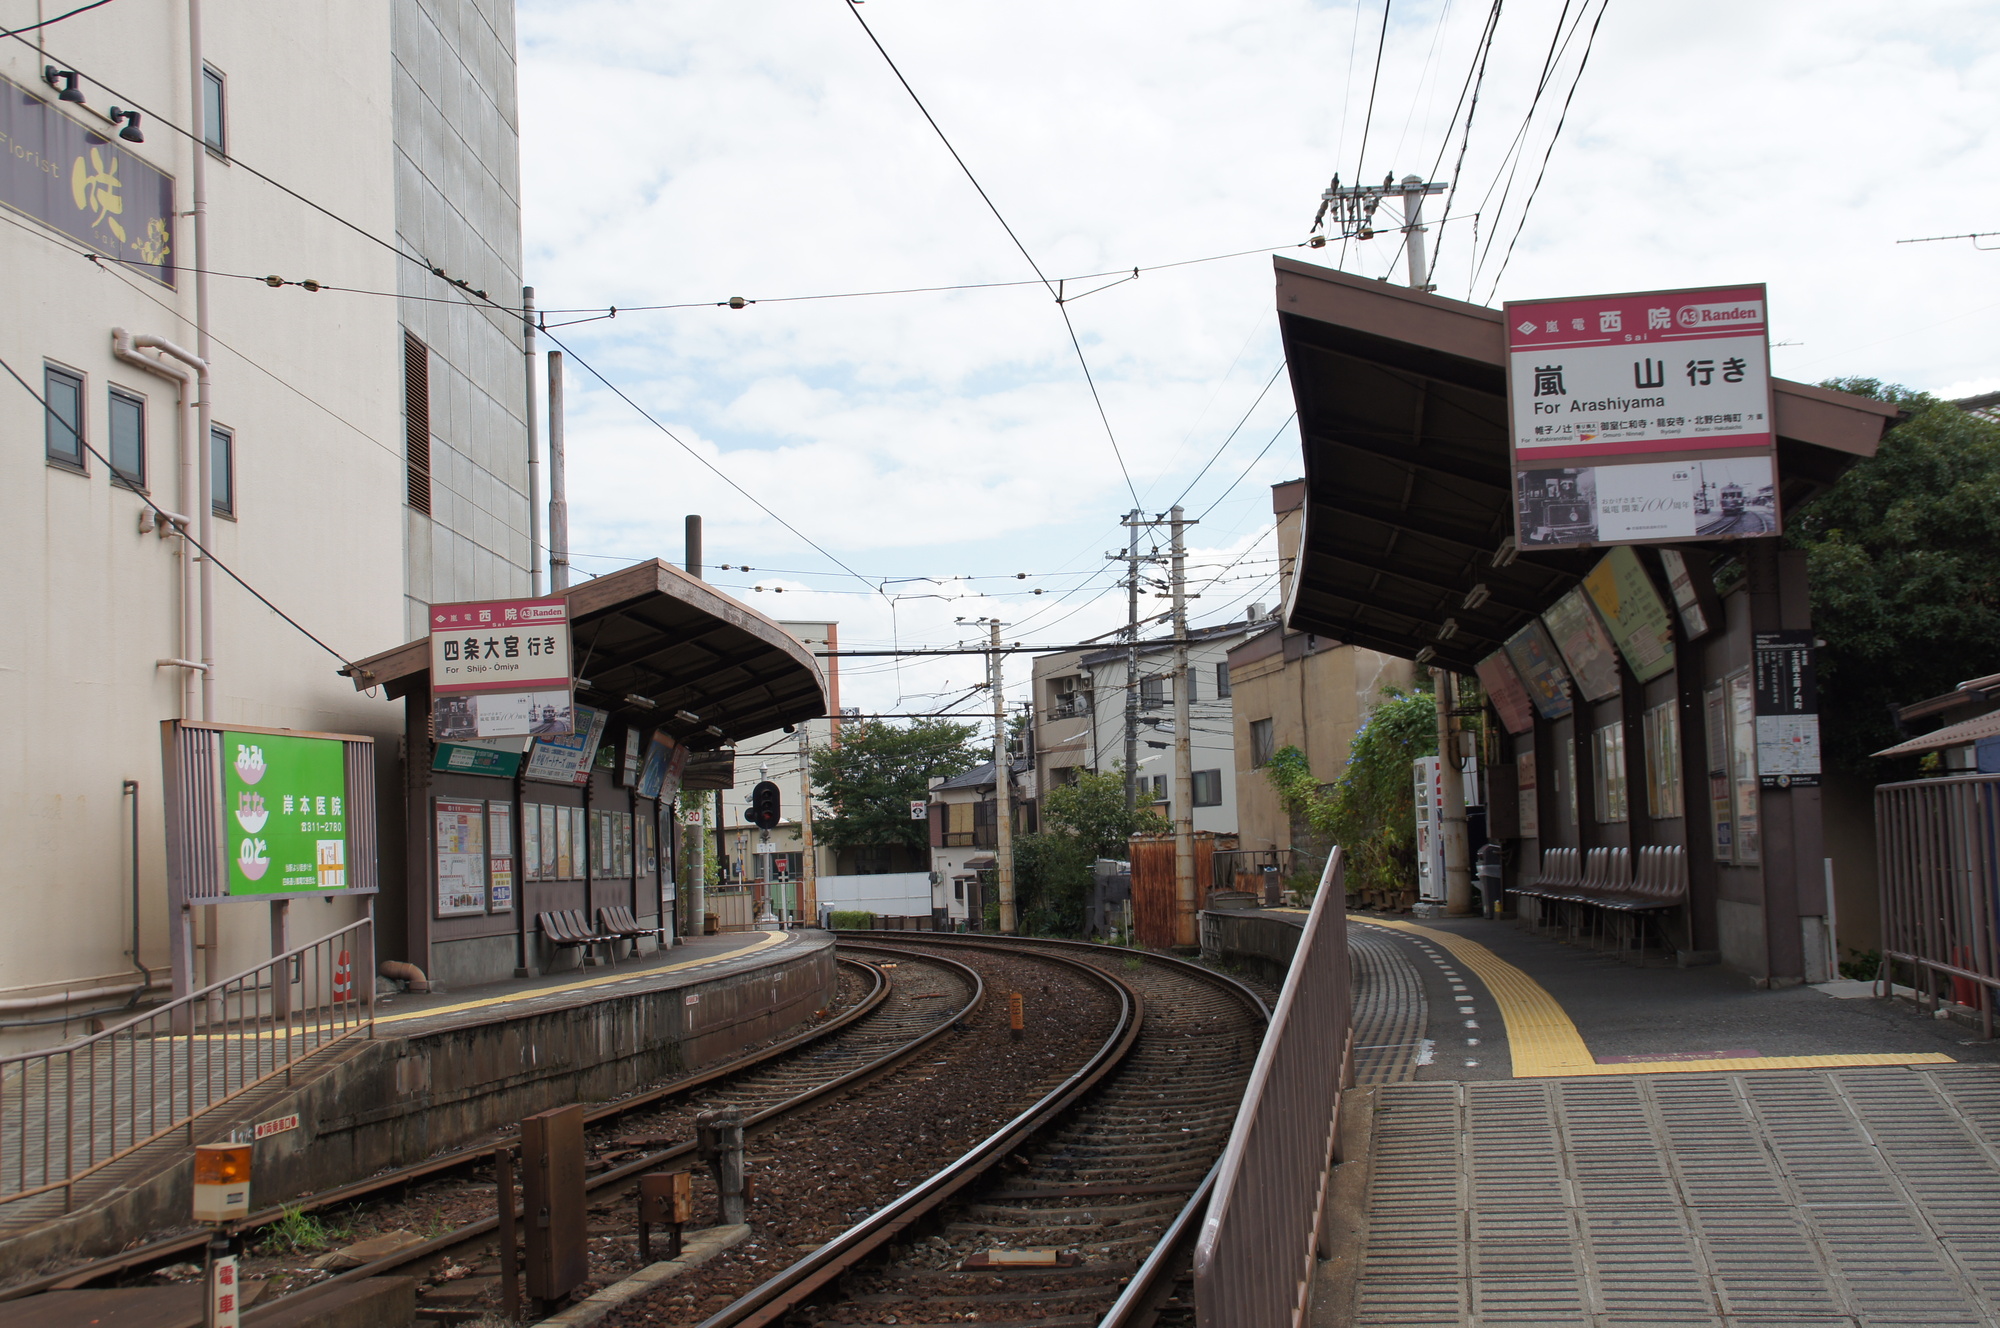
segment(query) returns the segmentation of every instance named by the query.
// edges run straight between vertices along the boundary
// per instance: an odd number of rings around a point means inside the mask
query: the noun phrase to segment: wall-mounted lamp
[[[1502,539],[1491,560],[1491,565],[1496,568],[1506,567],[1514,562],[1518,554],[1518,546],[1513,536],[1507,536]]]
[[[1454,618],[1446,618],[1437,630],[1436,636],[1438,640],[1450,640],[1455,636],[1458,630],[1458,625]]]
[[[1419,666],[1425,665],[1437,655],[1433,647],[1426,646],[1418,651],[1414,658],[1414,663]]]
[[[75,70],[61,70],[53,65],[47,65],[43,72],[43,81],[52,87],[60,86],[59,101],[70,102],[81,104],[86,100],[78,85],[81,75]]]
[[[627,694],[623,699],[627,703],[643,709],[650,710],[657,708],[658,703],[650,698],[636,694]]]
[[[571,686],[582,692],[594,691],[596,689],[592,687],[588,678],[571,678],[569,681]]]
[[[1489,599],[1491,593],[1489,587],[1484,583],[1479,583],[1474,586],[1464,599],[1462,607],[1469,610],[1477,609]]]
[[[719,739],[725,737],[724,732],[719,726],[709,725],[705,731],[709,734]]]
[[[696,713],[682,708],[674,713],[674,718],[684,723],[692,725],[700,723],[700,718]]]
[[[135,110],[122,109],[114,105],[110,108],[109,119],[114,124],[124,123],[118,135],[122,140],[135,143],[144,143],[144,136],[140,127],[141,113]]]

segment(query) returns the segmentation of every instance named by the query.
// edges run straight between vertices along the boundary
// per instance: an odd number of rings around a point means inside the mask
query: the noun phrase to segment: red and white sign
[[[1770,413],[1768,329],[1763,285],[1506,303],[1514,456],[1519,464],[1574,464],[1574,458],[1768,449],[1775,446]]]
[[[233,1253],[214,1257],[209,1270],[209,1284],[207,1290],[210,1306],[210,1312],[207,1322],[215,1328],[239,1328],[241,1321],[241,1296],[239,1258]]]
[[[431,609],[431,689],[434,695],[488,692],[527,692],[569,687],[571,679],[568,604],[562,597],[434,605]]]
[[[300,1118],[298,1114],[293,1113],[256,1124],[253,1131],[255,1140],[259,1140],[299,1128]]]
[[[1510,442],[1517,494],[1517,540],[1522,549],[1776,535],[1779,531],[1765,289],[1762,284],[1508,303],[1504,309],[1509,347]]]

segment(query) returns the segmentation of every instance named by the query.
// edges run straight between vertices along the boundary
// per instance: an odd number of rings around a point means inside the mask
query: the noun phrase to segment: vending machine
[[[1440,814],[1442,802],[1442,778],[1439,757],[1426,757],[1413,761],[1418,912],[1431,916],[1442,911],[1447,899],[1443,839]]]

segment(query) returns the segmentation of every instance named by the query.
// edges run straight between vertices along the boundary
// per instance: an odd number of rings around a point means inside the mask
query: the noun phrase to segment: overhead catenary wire
[[[46,28],[78,15],[100,8],[113,2],[113,0],[90,0],[92,1],[53,17],[0,32],[0,36],[12,36],[39,29]]]

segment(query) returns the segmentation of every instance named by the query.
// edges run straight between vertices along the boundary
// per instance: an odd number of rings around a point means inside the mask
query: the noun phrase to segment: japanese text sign
[[[1541,623],[1537,620],[1530,622],[1505,643],[1505,651],[1536,710],[1544,720],[1552,720],[1568,715],[1573,709],[1570,682],[1553,641]]]
[[[1517,537],[1523,547],[1627,543],[1776,534],[1777,526],[1766,298],[1763,285],[1740,286],[1507,303],[1504,313],[1509,350],[1510,443],[1517,485]]]
[[[345,743],[341,739],[226,731],[223,735],[223,780],[225,868],[229,895],[289,894],[345,889],[348,845]]]
[[[1668,610],[1648,573],[1630,548],[1615,547],[1586,575],[1582,587],[1600,615],[1637,681],[1647,682],[1671,669],[1674,664],[1674,637]]]
[[[1534,712],[1527,692],[1504,649],[1494,652],[1476,665],[1477,678],[1498,712],[1505,727],[1511,733],[1525,733],[1533,728]],[[912,803],[913,812],[923,804]]]
[[[5,80],[0,80],[0,206],[33,218],[80,243],[170,287],[175,284],[175,269],[171,260],[175,181],[129,150],[128,145],[68,117],[52,101]]]
[[[1821,774],[1817,692],[1813,633],[1800,630],[1755,633],[1752,666],[1757,771],[1761,787],[1818,786]]]
[[[560,597],[538,599],[488,601],[434,605],[430,611],[430,649],[435,738],[441,742],[479,738],[565,734],[574,728],[568,602]]]

